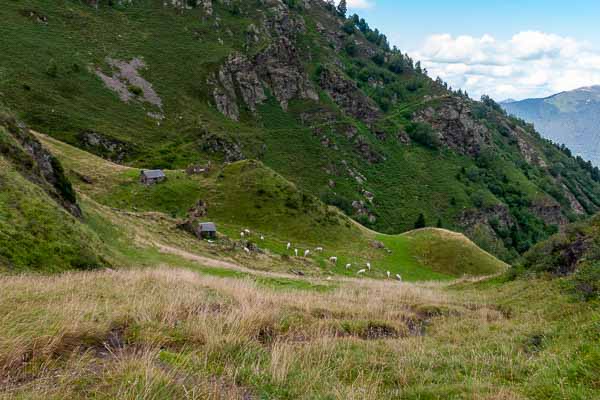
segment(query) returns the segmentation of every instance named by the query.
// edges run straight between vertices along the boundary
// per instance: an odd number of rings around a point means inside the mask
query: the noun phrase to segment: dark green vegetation
[[[55,272],[70,269],[86,269],[102,266],[104,262],[99,255],[105,248],[96,235],[80,219],[81,215],[72,186],[65,176],[58,160],[45,151],[35,137],[19,124],[6,112],[0,110],[0,272],[45,271]]]
[[[561,145],[566,146],[569,150],[582,157],[582,160],[590,161],[596,166],[600,166],[600,134],[598,130],[600,123],[600,87],[594,86],[561,93],[545,98],[506,102],[501,105],[509,113],[519,117],[530,123],[534,124],[537,130],[545,137]],[[596,170],[596,174],[600,173]]]
[[[589,221],[574,224],[566,228],[564,232],[556,235],[547,241],[536,246],[526,254],[524,261],[520,268],[525,271],[531,271],[536,273],[545,272],[558,276],[572,276],[568,281],[569,289],[578,297],[588,300],[600,300],[600,216],[596,216]]]
[[[193,1],[191,10],[165,6],[162,0],[101,1],[98,9],[78,0],[28,0],[6,4],[0,11],[1,58],[0,63],[0,96],[33,128],[107,158],[138,167],[182,168],[193,162],[257,159],[302,191],[335,206],[368,227],[386,233],[398,233],[412,229],[422,213],[428,226],[438,223],[446,228],[462,231],[487,250],[507,260],[513,260],[536,243],[555,232],[557,226],[599,210],[600,187],[586,167],[542,139],[528,126],[503,114],[494,102],[477,103],[429,78],[419,64],[388,44],[385,36],[354,15],[346,19],[317,0],[306,10],[300,1],[289,1],[280,9],[267,2],[250,1],[212,2],[212,12]],[[139,77],[119,80],[119,62],[138,65]],[[106,87],[99,74],[122,85],[120,95]],[[171,205],[158,208],[171,214],[183,211],[181,207]],[[118,191],[111,200],[124,201]]]

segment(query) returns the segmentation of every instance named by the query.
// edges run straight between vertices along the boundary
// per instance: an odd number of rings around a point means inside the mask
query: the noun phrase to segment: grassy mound
[[[86,269],[103,265],[97,254],[103,245],[95,234],[82,223],[68,213],[43,190],[23,177],[5,158],[0,157],[0,272],[18,272],[26,270],[42,272],[55,272],[73,268]]]
[[[481,249],[465,236],[461,234],[442,229],[426,228],[407,233],[402,236],[410,240],[410,253],[422,263],[429,266],[434,271],[454,276],[458,276],[462,274],[477,276],[494,274],[505,270],[509,266]]]

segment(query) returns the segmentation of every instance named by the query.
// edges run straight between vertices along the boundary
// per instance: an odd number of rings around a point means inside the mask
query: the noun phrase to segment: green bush
[[[412,140],[424,146],[429,148],[436,149],[440,147],[441,143],[440,135],[436,132],[433,129],[429,124],[421,123],[412,123],[407,126],[406,130]]]

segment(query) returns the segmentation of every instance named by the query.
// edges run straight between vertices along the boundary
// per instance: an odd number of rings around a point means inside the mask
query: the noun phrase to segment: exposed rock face
[[[366,160],[371,164],[375,164],[384,161],[385,157],[374,150],[373,150],[371,146],[366,138],[362,136],[358,136],[355,141],[355,148],[358,153]]]
[[[94,152],[103,156],[110,160],[118,163],[123,162],[126,157],[131,153],[132,149],[130,145],[117,139],[109,138],[99,133],[90,131],[79,133],[78,138],[83,147],[93,150]]]
[[[139,71],[147,66],[145,62],[139,58],[135,58],[130,61],[126,61],[107,58],[106,61],[110,67],[114,70],[112,75],[108,75],[99,69],[95,70],[96,75],[102,80],[107,87],[115,92],[123,102],[129,102],[133,100],[138,100],[156,107],[162,111],[162,101],[151,84],[140,75]]]
[[[524,159],[530,164],[545,168],[548,166],[542,157],[534,147],[528,142],[527,138],[529,134],[524,130],[519,127],[512,132],[517,141],[518,146],[521,153]]]
[[[584,215],[586,212],[584,208],[580,202],[579,202],[575,196],[567,186],[563,184],[562,186],[565,194],[570,203],[571,208],[576,214],[580,215]]]
[[[552,225],[562,226],[566,225],[569,221],[562,213],[561,206],[557,202],[549,200],[542,200],[535,203],[530,207],[531,212],[536,216],[542,220],[547,224]]]
[[[459,99],[449,97],[437,108],[429,107],[416,112],[412,119],[416,121],[430,124],[435,130],[441,134],[441,139],[443,143],[461,153],[467,155],[478,155],[484,147],[491,143],[491,134],[486,126],[475,119],[468,103]]]
[[[366,206],[363,200],[359,201],[354,201],[352,202],[352,206],[356,214],[357,215],[361,217],[366,217],[367,219],[370,223],[374,223],[377,221],[377,217],[372,213],[369,210]]]
[[[508,207],[504,205],[496,205],[483,209],[473,209],[467,210],[459,217],[458,222],[460,226],[464,227],[467,232],[474,230],[479,225],[485,225],[491,228],[493,224],[495,229],[508,229],[514,222],[510,214]]]
[[[207,131],[206,131],[201,135],[200,142],[200,147],[202,151],[219,154],[222,154],[225,162],[233,162],[243,160],[246,158],[242,152],[240,145],[228,139],[218,136]]]
[[[214,86],[213,95],[218,110],[223,114],[233,120],[239,120],[240,113],[239,104],[241,100],[251,112],[255,112],[258,105],[262,104],[267,98],[264,88],[268,88],[278,101],[283,109],[287,109],[288,102],[295,98],[318,101],[318,96],[303,68],[297,49],[289,39],[283,36],[270,45],[267,49],[250,59],[239,53],[231,54],[217,74],[208,80]],[[237,97],[239,92],[241,99]]]
[[[81,218],[82,212],[78,205],[74,190],[65,175],[61,164],[29,131],[25,125],[11,118],[6,118],[0,114],[0,125],[5,126],[8,132],[22,148],[13,145],[9,142],[0,142],[0,152],[11,159],[27,179],[39,186],[45,191],[70,213],[76,217]]]
[[[376,104],[369,98],[357,87],[356,83],[348,79],[339,71],[329,68],[323,68],[321,72],[319,83],[322,88],[328,93],[333,100],[345,113],[354,117],[370,125],[376,121],[380,116],[380,111]]]

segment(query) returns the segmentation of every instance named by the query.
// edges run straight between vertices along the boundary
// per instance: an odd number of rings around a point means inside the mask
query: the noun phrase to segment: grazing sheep
[[[337,264],[338,258],[336,257],[331,257],[330,256],[329,261],[335,264]]]
[[[400,274],[396,274],[396,277],[398,281],[402,281],[402,278]]]
[[[240,235],[243,239],[245,235],[245,233],[244,232],[240,232]]]
[[[358,271],[357,274],[358,275],[366,273],[366,269],[362,269]]]
[[[304,257],[306,257],[310,254],[310,250],[306,250],[304,253]]]
[[[352,264],[348,263],[347,265],[346,263],[345,269],[347,270],[351,268],[352,266]]]
[[[295,256],[297,257],[298,255],[298,249],[294,249]]]
[[[250,253],[250,250],[246,247],[244,247],[244,251],[248,254]]]
[[[371,265],[368,261],[366,264],[366,265],[369,271],[371,271]]]
[[[387,275],[388,279],[392,276],[391,275],[390,271],[387,271]]]
[[[262,241],[266,240],[265,239],[265,238],[262,234],[260,237],[261,242]]]
[[[319,252],[323,252],[324,248],[323,250],[323,247],[317,247],[316,246],[315,251]]]
[[[250,234],[252,232],[248,229],[244,229],[244,231],[246,234]]]
[[[287,244],[287,249],[288,251],[291,247],[291,243],[289,241]]]

